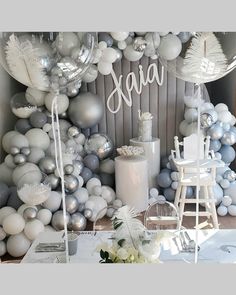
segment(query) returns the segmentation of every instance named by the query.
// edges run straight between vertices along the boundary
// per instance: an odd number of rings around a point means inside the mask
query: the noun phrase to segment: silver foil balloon
[[[68,114],[70,119],[73,123],[75,125],[78,127],[83,128],[89,128],[95,125],[100,121],[102,117],[104,112],[104,108],[103,103],[101,98],[95,94],[89,93],[91,92],[85,92],[87,93],[82,93],[70,100],[70,106],[69,104]]]
[[[56,164],[54,159],[51,157],[45,157],[40,160],[39,165],[40,170],[44,173],[49,174],[53,173],[56,168]]]
[[[227,145],[232,145],[236,143],[236,135],[235,133],[230,131],[226,131],[223,135],[221,139],[221,143]]]
[[[208,113],[202,113],[200,117],[200,123],[202,128],[208,128],[212,126],[214,122],[214,120],[212,116]]]
[[[84,210],[84,216],[88,219],[90,219],[91,218],[93,214],[92,210],[87,208],[87,209]]]
[[[13,159],[14,164],[18,165],[22,165],[26,163],[27,159],[25,155],[23,154],[16,154]]]
[[[35,218],[36,218],[37,214],[37,209],[36,209],[32,207],[29,207],[25,209],[23,213],[23,216],[25,220],[31,220]]]
[[[10,154],[14,156],[20,153],[20,149],[17,147],[11,147],[10,152]]]
[[[71,214],[75,213],[78,209],[79,205],[77,198],[72,195],[68,195],[68,197],[67,195],[65,199],[66,207],[66,211]]]
[[[97,133],[90,136],[90,137],[86,139],[84,147],[86,153],[89,154],[93,153],[94,154],[98,156],[100,160],[104,159],[111,155],[113,151],[114,146],[112,141],[108,136],[104,134]]]
[[[226,170],[223,176],[223,178],[229,180],[230,182],[235,181],[236,177],[236,173],[235,172],[231,170],[227,170],[227,172]]]
[[[63,211],[61,210],[58,211],[53,214],[53,215],[51,223],[54,229],[55,228],[57,230],[63,230],[64,228],[64,222]],[[66,221],[67,227],[71,219],[70,214],[66,212]]]
[[[147,41],[143,38],[141,37],[137,37],[134,39],[133,46],[134,50],[138,52],[144,52],[145,49],[147,45]]]
[[[72,175],[66,175],[64,176],[65,184],[65,192],[70,194],[75,192],[77,189],[79,185],[78,178],[77,180],[76,176]]]
[[[22,147],[20,151],[22,155],[23,153],[25,156],[29,156],[31,152],[31,149],[28,147],[23,147],[23,149]]]
[[[45,178],[46,182],[48,182],[52,190],[54,190],[59,186],[60,182],[60,178],[58,177],[54,174],[49,174],[48,176],[47,174],[46,180]]]
[[[87,222],[86,218],[81,213],[77,212],[78,213],[75,213],[71,215],[71,219],[69,224],[68,226],[70,230],[75,231],[82,231],[86,228]]]
[[[223,136],[224,132],[223,128],[219,125],[221,124],[215,124],[211,126],[207,131],[207,135],[209,135],[210,136],[212,140],[217,140],[221,138]]]
[[[69,175],[73,173],[74,169],[73,165],[72,164],[69,164],[65,165],[64,169],[64,173],[67,175]]]

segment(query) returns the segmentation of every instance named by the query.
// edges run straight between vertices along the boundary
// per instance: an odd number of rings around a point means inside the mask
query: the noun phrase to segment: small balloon
[[[71,219],[69,225],[69,229],[75,231],[81,231],[85,230],[87,223],[87,221],[85,217],[81,213],[77,212],[78,213],[75,213],[71,215]]]
[[[59,230],[63,230],[64,228],[64,218],[63,211],[61,210],[58,211],[53,214],[53,215],[51,223],[53,227],[54,228],[59,231]],[[66,221],[67,227],[69,223],[71,218],[69,213],[66,213]]]
[[[37,210],[33,207],[29,207],[24,210],[23,215],[24,219],[28,221],[29,220],[36,218],[37,214]]]
[[[76,191],[79,185],[77,178],[73,175],[66,175],[64,176],[65,184],[65,189],[66,193],[72,194],[73,193]]]
[[[79,204],[77,199],[76,197],[72,195],[68,195],[68,197],[67,195],[65,200],[66,206],[66,211],[71,214],[75,213],[78,209]]]

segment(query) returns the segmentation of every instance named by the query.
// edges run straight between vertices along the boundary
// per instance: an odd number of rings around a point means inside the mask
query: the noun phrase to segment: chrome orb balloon
[[[58,177],[54,174],[50,174],[46,176],[45,181],[48,182],[52,190],[58,189],[56,188],[59,186],[60,182],[60,178]]]
[[[84,210],[84,216],[88,219],[90,219],[91,218],[93,214],[92,210],[87,208],[87,209]]]
[[[208,113],[202,113],[200,117],[200,123],[202,128],[208,128],[212,126],[214,122],[214,120],[212,116]]]
[[[14,164],[18,165],[22,165],[26,163],[27,159],[25,155],[23,154],[18,154],[14,156],[13,160]]]
[[[78,209],[79,205],[77,198],[72,195],[68,195],[68,197],[67,195],[65,199],[66,207],[66,211],[71,214],[75,213]]]
[[[31,149],[28,147],[23,147],[23,149],[22,147],[20,151],[22,155],[23,153],[25,156],[29,156],[31,152]]]
[[[15,156],[16,155],[20,153],[20,149],[17,147],[11,147],[10,150],[11,155]]]
[[[45,157],[41,159],[39,163],[39,167],[41,171],[47,174],[49,174],[53,173],[56,168],[56,164],[54,159],[51,157]]]
[[[227,170],[227,172],[226,170],[223,176],[223,178],[229,180],[230,182],[235,181],[236,177],[236,173],[235,172],[231,170]]]
[[[133,46],[134,50],[140,52],[144,52],[145,49],[147,45],[147,41],[141,37],[137,37],[134,39]]]
[[[98,156],[100,160],[104,159],[111,155],[113,151],[113,147],[114,148],[112,140],[106,135],[105,134],[95,133],[88,138],[86,139],[84,147],[86,153],[89,154],[93,153],[94,154]]]
[[[74,193],[77,189],[79,185],[78,179],[73,175],[66,175],[64,176],[65,184],[65,192],[69,194],[70,194]]]
[[[64,228],[64,220],[63,211],[61,210],[58,211],[53,214],[53,215],[51,223],[53,227],[54,228],[59,231],[59,230],[63,230]],[[66,213],[66,223],[68,227],[69,221],[70,223],[71,218],[69,213]]]
[[[68,114],[70,119],[73,123],[75,125],[78,127],[83,128],[89,128],[95,125],[100,121],[102,117],[104,112],[104,108],[103,104],[102,99],[98,96],[89,92],[85,93],[82,93],[70,100],[70,106],[69,104]]]
[[[68,175],[72,174],[74,170],[74,166],[71,164],[67,164],[64,168],[64,172],[67,176]]]
[[[87,223],[87,221],[85,217],[81,213],[77,212],[78,213],[75,213],[71,215],[71,218],[70,222],[68,226],[70,230],[75,231],[81,231],[85,230]]]
[[[25,209],[23,213],[23,216],[25,220],[31,220],[35,218],[36,218],[37,214],[37,209],[33,207],[29,207]]]

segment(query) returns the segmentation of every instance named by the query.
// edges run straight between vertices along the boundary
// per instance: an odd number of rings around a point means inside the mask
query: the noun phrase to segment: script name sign
[[[115,87],[107,99],[107,107],[111,113],[116,113],[120,110],[121,106],[122,100],[130,107],[132,106],[132,98],[131,94],[133,89],[139,94],[141,94],[143,86],[150,84],[156,81],[157,84],[161,86],[163,84],[164,72],[164,67],[162,66],[159,74],[157,63],[153,63],[148,66],[146,75],[144,75],[143,69],[142,65],[139,65],[139,84],[134,72],[130,72],[126,77],[125,82],[125,87],[127,92],[127,96],[122,89],[123,75],[120,75],[118,79],[115,73],[112,69],[111,75],[114,81]],[[116,108],[112,108],[111,104],[113,96],[117,93],[117,97],[118,101]]]

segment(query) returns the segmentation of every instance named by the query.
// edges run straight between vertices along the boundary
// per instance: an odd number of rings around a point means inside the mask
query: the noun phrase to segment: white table
[[[200,249],[198,257],[198,262],[201,263],[236,263],[236,229],[226,230],[214,230],[199,230],[199,241]],[[111,232],[99,231],[94,236],[94,232],[88,231],[83,231],[79,236],[77,254],[70,257],[70,263],[98,263],[100,259],[99,253],[96,250],[96,246],[104,241],[107,241],[111,235]],[[57,257],[65,255],[63,252],[43,253],[36,253],[34,249],[39,242],[58,242],[62,240],[63,231],[59,232],[42,232],[32,244],[30,248],[20,263],[53,263],[57,262]],[[160,260],[165,263],[175,262],[184,263],[182,262],[194,263],[194,253],[179,253],[172,256],[169,250],[167,251],[161,251]],[[188,230],[189,236],[194,239],[195,237],[195,230]]]

